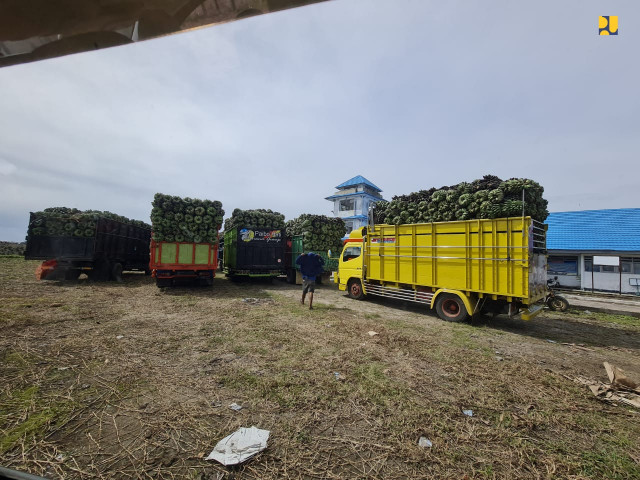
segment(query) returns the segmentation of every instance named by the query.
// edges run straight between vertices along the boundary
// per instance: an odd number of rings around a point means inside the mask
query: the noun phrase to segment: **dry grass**
[[[0,329],[0,464],[55,478],[257,478],[389,479],[412,478],[640,478],[640,413],[624,407],[602,404],[571,379],[578,375],[605,380],[601,362],[607,359],[640,379],[640,329],[634,324],[600,322],[575,315],[546,315],[529,324],[500,318],[477,326],[444,323],[418,307],[379,301],[355,302],[328,285],[317,290],[314,312],[298,304],[298,289],[279,282],[235,284],[216,277],[214,287],[159,291],[147,276],[128,275],[124,285],[35,281],[32,274],[35,264],[18,259],[0,259]],[[272,430],[268,449],[247,464],[231,469],[203,460],[218,440],[244,425]],[[420,435],[434,442],[429,450],[417,446]],[[237,413],[227,407],[232,401],[245,407]],[[473,409],[474,417],[464,416],[462,409]],[[585,344],[586,349],[561,343]],[[370,338],[369,329],[380,333]]]

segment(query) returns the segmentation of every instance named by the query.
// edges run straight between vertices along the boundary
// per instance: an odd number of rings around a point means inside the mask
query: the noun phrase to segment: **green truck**
[[[286,255],[285,273],[287,277],[287,282],[291,284],[302,284],[302,276],[300,272],[300,267],[295,262],[299,255],[312,251],[304,247],[303,235],[297,235],[287,239],[285,257]],[[333,272],[338,270],[338,265],[340,256],[340,252],[329,252],[313,251],[325,260],[324,268],[324,273],[316,279],[316,283],[328,282]]]

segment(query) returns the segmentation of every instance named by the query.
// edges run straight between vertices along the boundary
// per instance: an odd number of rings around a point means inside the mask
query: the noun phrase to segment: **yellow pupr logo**
[[[618,35],[618,16],[599,16],[599,35]]]

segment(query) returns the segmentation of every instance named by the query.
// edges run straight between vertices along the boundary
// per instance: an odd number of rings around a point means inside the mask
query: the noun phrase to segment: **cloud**
[[[0,159],[0,176],[8,176],[14,173],[17,169],[16,165],[12,163],[2,159]]]
[[[292,218],[304,212],[330,214],[332,187],[360,173],[381,187],[386,197],[487,175],[532,177],[543,184],[552,210],[637,206],[631,176],[638,171],[635,155],[638,150],[640,67],[634,61],[640,28],[633,28],[640,9],[635,2],[619,2],[620,36],[603,39],[597,35],[597,18],[601,13],[601,2],[539,2],[527,6],[499,0],[477,4],[450,2],[340,0],[252,18],[207,29],[106,50],[0,69],[3,121],[0,131],[0,239],[22,238],[30,211],[61,205],[110,211],[147,221],[154,192],[221,200],[228,214],[235,208],[272,208]]]

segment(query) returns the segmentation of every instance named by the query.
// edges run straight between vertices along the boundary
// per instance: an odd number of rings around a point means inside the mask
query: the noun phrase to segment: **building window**
[[[553,274],[569,274],[578,275],[578,258],[574,256],[550,256],[548,260],[548,273]]]
[[[640,257],[622,257],[621,260],[622,273],[628,274],[632,274],[636,275],[640,274]]]
[[[346,233],[347,235],[351,233],[353,230],[353,228],[354,226],[352,221],[346,221],[345,223]]]
[[[587,272],[591,272],[598,273],[601,271],[599,265],[593,266],[593,257],[586,257],[584,258],[585,266],[585,271]]]
[[[622,273],[629,274],[640,274],[640,257],[624,257],[620,258],[620,266],[598,265],[593,266],[593,257],[589,256],[585,256],[585,272],[604,273],[613,273],[620,274],[620,267],[622,268]],[[549,257],[550,262],[552,257]]]
[[[355,209],[355,203],[354,199],[344,199],[346,200],[341,200],[339,206],[340,211],[350,211]]]

